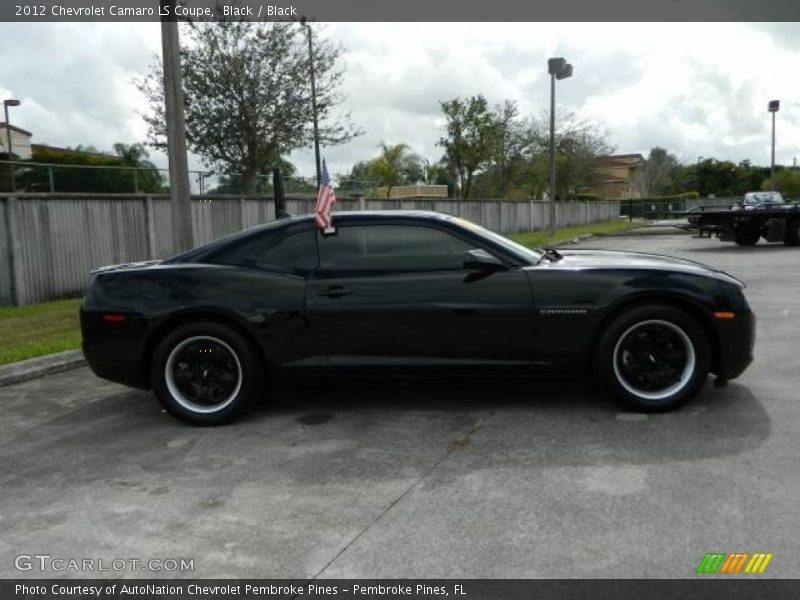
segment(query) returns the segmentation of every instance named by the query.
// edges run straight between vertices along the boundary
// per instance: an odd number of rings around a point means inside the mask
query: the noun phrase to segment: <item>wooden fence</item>
[[[67,194],[0,194],[0,305],[14,304],[21,305],[80,295],[86,289],[89,270],[103,265],[168,257],[173,254],[171,239],[171,212],[167,196]],[[439,198],[413,198],[381,200],[362,199],[338,199],[336,210],[361,210],[404,209],[431,210],[460,216],[502,233],[538,230],[548,226],[548,203],[487,200],[458,200]],[[271,199],[224,196],[193,198],[192,212],[195,243],[199,245],[228,234],[275,219],[274,205]],[[619,204],[615,202],[570,202],[557,205],[557,223],[561,226],[571,226],[619,218]],[[312,212],[314,198],[286,200],[288,211],[294,215]]]

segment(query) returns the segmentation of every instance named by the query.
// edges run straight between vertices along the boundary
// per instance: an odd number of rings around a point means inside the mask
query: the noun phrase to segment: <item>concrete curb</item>
[[[595,234],[599,237],[627,237],[642,236],[665,235],[687,235],[692,232],[683,230],[673,226],[651,225],[653,226],[645,226],[638,228],[616,232]]]
[[[588,233],[590,234],[584,234],[570,238],[565,239],[554,242],[547,243],[546,246],[551,247],[549,246],[556,247],[565,245],[578,243],[598,236],[599,234]]]
[[[18,362],[0,367],[0,387],[7,386],[80,367],[86,364],[83,354],[81,350],[72,350]]]

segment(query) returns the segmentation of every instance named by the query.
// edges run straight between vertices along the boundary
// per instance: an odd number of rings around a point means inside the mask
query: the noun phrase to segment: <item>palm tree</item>
[[[157,168],[149,159],[149,154],[144,145],[139,143],[129,144],[119,143],[115,143],[113,147],[115,153],[125,166],[137,168],[137,186],[140,191],[149,192],[154,192],[163,191],[164,185],[164,178],[161,173]]]
[[[379,146],[381,150],[381,155],[370,162],[367,169],[370,178],[376,180],[379,185],[387,188],[386,197],[390,198],[392,188],[400,184],[416,183],[423,178],[422,160],[417,154],[409,153],[409,146],[405,144],[388,145],[382,142]]]

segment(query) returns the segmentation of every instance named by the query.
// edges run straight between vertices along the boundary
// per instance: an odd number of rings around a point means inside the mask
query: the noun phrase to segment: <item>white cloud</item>
[[[788,163],[800,152],[800,78],[795,77],[800,58],[800,24],[565,23],[500,23],[332,23],[325,26],[325,36],[345,44],[347,110],[367,134],[345,146],[323,149],[332,172],[344,172],[356,161],[372,157],[379,142],[408,143],[413,150],[435,161],[442,154],[436,143],[441,134],[438,101],[482,92],[493,104],[512,98],[526,113],[538,113],[548,108],[549,94],[546,58],[564,54],[575,66],[575,77],[558,83],[559,106],[605,123],[619,152],[645,152],[654,145],[662,145],[688,161],[700,155],[765,164],[769,161],[769,120],[765,103],[776,97],[783,102],[778,118],[778,161]],[[142,141],[146,132],[138,112],[145,104],[130,80],[144,73],[153,54],[160,51],[160,30],[157,23],[140,24],[1,24],[0,31],[15,53],[0,75],[0,91],[24,101],[14,112],[12,121],[35,132],[35,141],[64,145],[89,144],[108,149],[116,141]],[[313,174],[313,151],[296,151],[292,158],[304,174]],[[200,167],[200,161],[193,156],[191,166]]]

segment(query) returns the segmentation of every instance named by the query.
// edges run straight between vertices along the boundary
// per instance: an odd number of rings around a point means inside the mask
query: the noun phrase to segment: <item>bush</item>
[[[576,195],[576,200],[581,201],[601,201],[606,200],[601,195],[593,193],[580,193]]]

